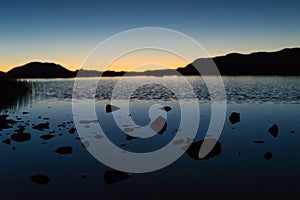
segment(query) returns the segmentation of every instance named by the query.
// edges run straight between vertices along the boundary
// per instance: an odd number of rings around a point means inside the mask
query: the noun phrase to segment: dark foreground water
[[[72,92],[73,80],[33,80],[35,87],[32,95],[12,108],[2,110],[1,114],[10,115],[0,123],[0,158],[0,183],[1,199],[154,199],[195,199],[300,199],[300,120],[300,78],[294,77],[224,77],[228,104],[226,120],[219,141],[221,145],[221,153],[207,160],[196,160],[184,153],[179,159],[167,167],[154,172],[140,174],[120,173],[104,165],[93,157],[88,151],[89,145],[74,129],[72,110]],[[180,109],[176,95],[167,89],[157,85],[147,85],[138,89],[131,98],[130,107],[131,118],[141,127],[151,123],[148,113],[150,107],[156,103],[173,108],[167,114],[167,127],[164,132],[149,139],[131,139],[125,136],[131,130],[126,123],[117,128],[111,113],[106,113],[106,106],[109,102],[111,93],[117,78],[105,78],[97,90],[95,108],[99,122],[84,118],[80,125],[88,129],[96,123],[100,123],[106,134],[96,132],[91,135],[96,141],[107,137],[117,146],[127,151],[142,152],[152,151],[164,147],[177,133],[180,114]],[[203,139],[206,133],[210,119],[210,97],[202,80],[198,77],[190,77],[189,80],[194,88],[199,101],[201,114],[198,131],[195,141]],[[76,101],[89,106],[93,100],[85,93],[89,90],[89,79],[82,79],[83,91]],[[146,77],[130,77],[123,88],[131,87]],[[240,112],[240,122],[233,124],[229,121],[229,115],[233,112]],[[275,138],[267,130],[275,124],[278,126],[278,134]],[[163,77],[165,82],[176,85],[176,77]],[[178,91],[184,96],[185,92],[179,84]],[[155,78],[149,78],[149,82],[155,82]],[[61,152],[58,147],[66,147]],[[114,112],[117,117],[120,110]],[[120,95],[119,99],[126,98]]]

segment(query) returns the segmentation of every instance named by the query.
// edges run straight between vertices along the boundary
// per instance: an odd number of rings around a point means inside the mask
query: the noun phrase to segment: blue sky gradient
[[[211,56],[221,55],[231,52],[240,52],[245,53],[262,50],[269,51],[276,50],[286,47],[300,46],[300,1],[190,1],[158,1],[154,0],[148,1],[56,1],[37,0],[17,1],[13,0],[0,3],[0,71],[6,71],[14,67],[30,61],[50,61],[62,64],[70,69],[79,68],[83,60],[92,48],[105,39],[114,34],[133,28],[149,26],[170,28],[187,34],[202,44]]]

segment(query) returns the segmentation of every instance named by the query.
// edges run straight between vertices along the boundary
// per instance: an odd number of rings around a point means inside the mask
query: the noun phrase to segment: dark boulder
[[[167,112],[171,111],[172,108],[169,106],[165,106],[159,109],[166,111]]]
[[[5,129],[12,128],[12,125],[16,123],[14,122],[16,121],[9,119],[6,118],[10,115],[0,115],[0,130]]]
[[[48,140],[53,138],[54,136],[55,138],[55,135],[45,134],[47,135],[43,135],[39,137],[42,138],[44,140]]]
[[[121,109],[119,107],[109,104],[107,104],[106,107],[106,112],[108,113]]]
[[[106,172],[105,170],[104,176],[104,180],[106,184],[112,184],[129,178],[130,176],[129,177],[128,173],[119,171],[111,170],[107,170]]]
[[[73,150],[71,146],[62,146],[64,147],[60,147],[55,150],[56,153],[63,154],[70,154],[74,151]]]
[[[32,127],[34,129],[42,131],[46,129],[49,129],[49,122],[45,122],[47,123],[41,123]]]
[[[230,116],[229,115],[229,120],[232,124],[236,124],[236,123],[240,122],[240,114],[236,112],[232,112]]]
[[[160,135],[164,133],[167,129],[167,120],[163,117],[160,116],[154,120],[151,124],[150,126],[152,130],[158,134],[160,134]]]
[[[69,129],[69,133],[72,134],[74,134],[76,132],[76,128],[73,127]]]
[[[186,151],[186,152],[192,159],[197,160],[207,160],[213,157],[220,155],[222,151],[222,146],[220,142],[213,138],[209,138],[209,139],[202,140],[195,142],[192,143]],[[211,150],[205,157],[201,158],[199,158],[199,155],[200,149],[204,141],[206,141],[208,145],[212,145],[215,143],[214,147]]]
[[[44,175],[33,175],[35,176],[31,176],[31,180],[36,183],[40,185],[46,185],[50,180],[50,178]]]
[[[31,134],[27,133],[15,133],[11,135],[11,140],[15,141],[16,142],[23,142],[27,141],[31,139]]]
[[[271,152],[266,152],[264,156],[264,157],[266,160],[270,160],[273,156]]]
[[[274,124],[273,126],[268,129],[268,131],[273,137],[277,137],[279,132],[277,124]]]
[[[2,141],[2,142],[9,145],[10,143],[11,145],[11,140],[8,138]]]

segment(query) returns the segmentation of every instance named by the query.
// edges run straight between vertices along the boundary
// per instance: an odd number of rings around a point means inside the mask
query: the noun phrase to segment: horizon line
[[[245,52],[230,52],[225,54],[213,56],[205,57],[201,57],[197,58],[193,61],[189,63],[187,64],[189,64],[199,59],[212,59],[214,58],[227,56],[233,54],[246,55],[250,55],[256,53],[266,53],[279,52],[283,50],[292,49],[296,49],[300,48],[300,46],[295,46],[293,47],[283,47],[279,49],[273,50],[260,50],[248,52],[244,53]],[[4,72],[6,73],[15,68],[20,67],[21,67],[27,64],[36,62],[39,63],[49,63],[59,65],[70,71],[74,72],[79,70],[94,71],[101,72],[105,72],[103,71],[99,71],[95,69],[90,69],[78,68],[74,70],[71,70],[70,67],[67,67],[62,64],[59,63],[54,61],[45,61],[40,60],[36,59],[38,60],[30,60],[18,65],[13,67],[6,71],[4,71],[0,70],[0,72]],[[105,71],[122,72],[141,72],[152,71],[151,68],[150,70],[138,71],[131,71],[107,70]],[[179,68],[185,67],[187,66],[172,66],[175,70]],[[164,68],[166,69],[157,69],[160,70],[173,70],[169,68]],[[111,66],[109,67],[114,67],[112,66]],[[0,67],[1,69],[1,65]]]

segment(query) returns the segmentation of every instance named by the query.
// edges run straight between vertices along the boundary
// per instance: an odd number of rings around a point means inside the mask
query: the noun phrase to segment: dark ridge
[[[52,63],[31,62],[22,66],[14,68],[11,70],[7,72],[7,75],[12,78],[68,78],[75,77],[76,73],[65,68],[60,65],[53,63]]]
[[[200,75],[196,69],[201,70],[206,75],[215,75],[215,73],[210,70],[213,64],[212,60],[213,60],[219,70],[221,75],[273,75],[292,76],[296,76],[300,75],[300,48],[288,48],[279,51],[273,52],[258,52],[249,54],[245,54],[233,53],[222,56],[215,57],[211,59],[205,58],[201,58],[196,60],[192,63],[183,68],[178,68],[177,71],[184,75]]]
[[[200,75],[198,71],[201,71],[202,75],[216,75],[216,73],[211,70],[213,65],[216,65],[221,75],[272,75],[295,76],[300,75],[300,48],[288,48],[273,52],[257,52],[249,54],[230,53],[224,56],[219,56],[211,58],[200,58],[184,67],[177,68],[177,70],[168,69],[160,70],[150,70],[143,72],[127,72],[123,71],[119,72],[113,71],[104,71],[104,72],[93,70],[86,70],[82,69],[74,71],[71,71],[55,63],[50,63],[32,62],[19,67],[14,68],[7,73],[11,78],[72,78],[77,76],[80,77],[95,77],[102,76],[106,77],[121,76],[157,76],[180,75],[178,74],[187,75]],[[0,71],[0,76],[6,73],[1,72]]]

